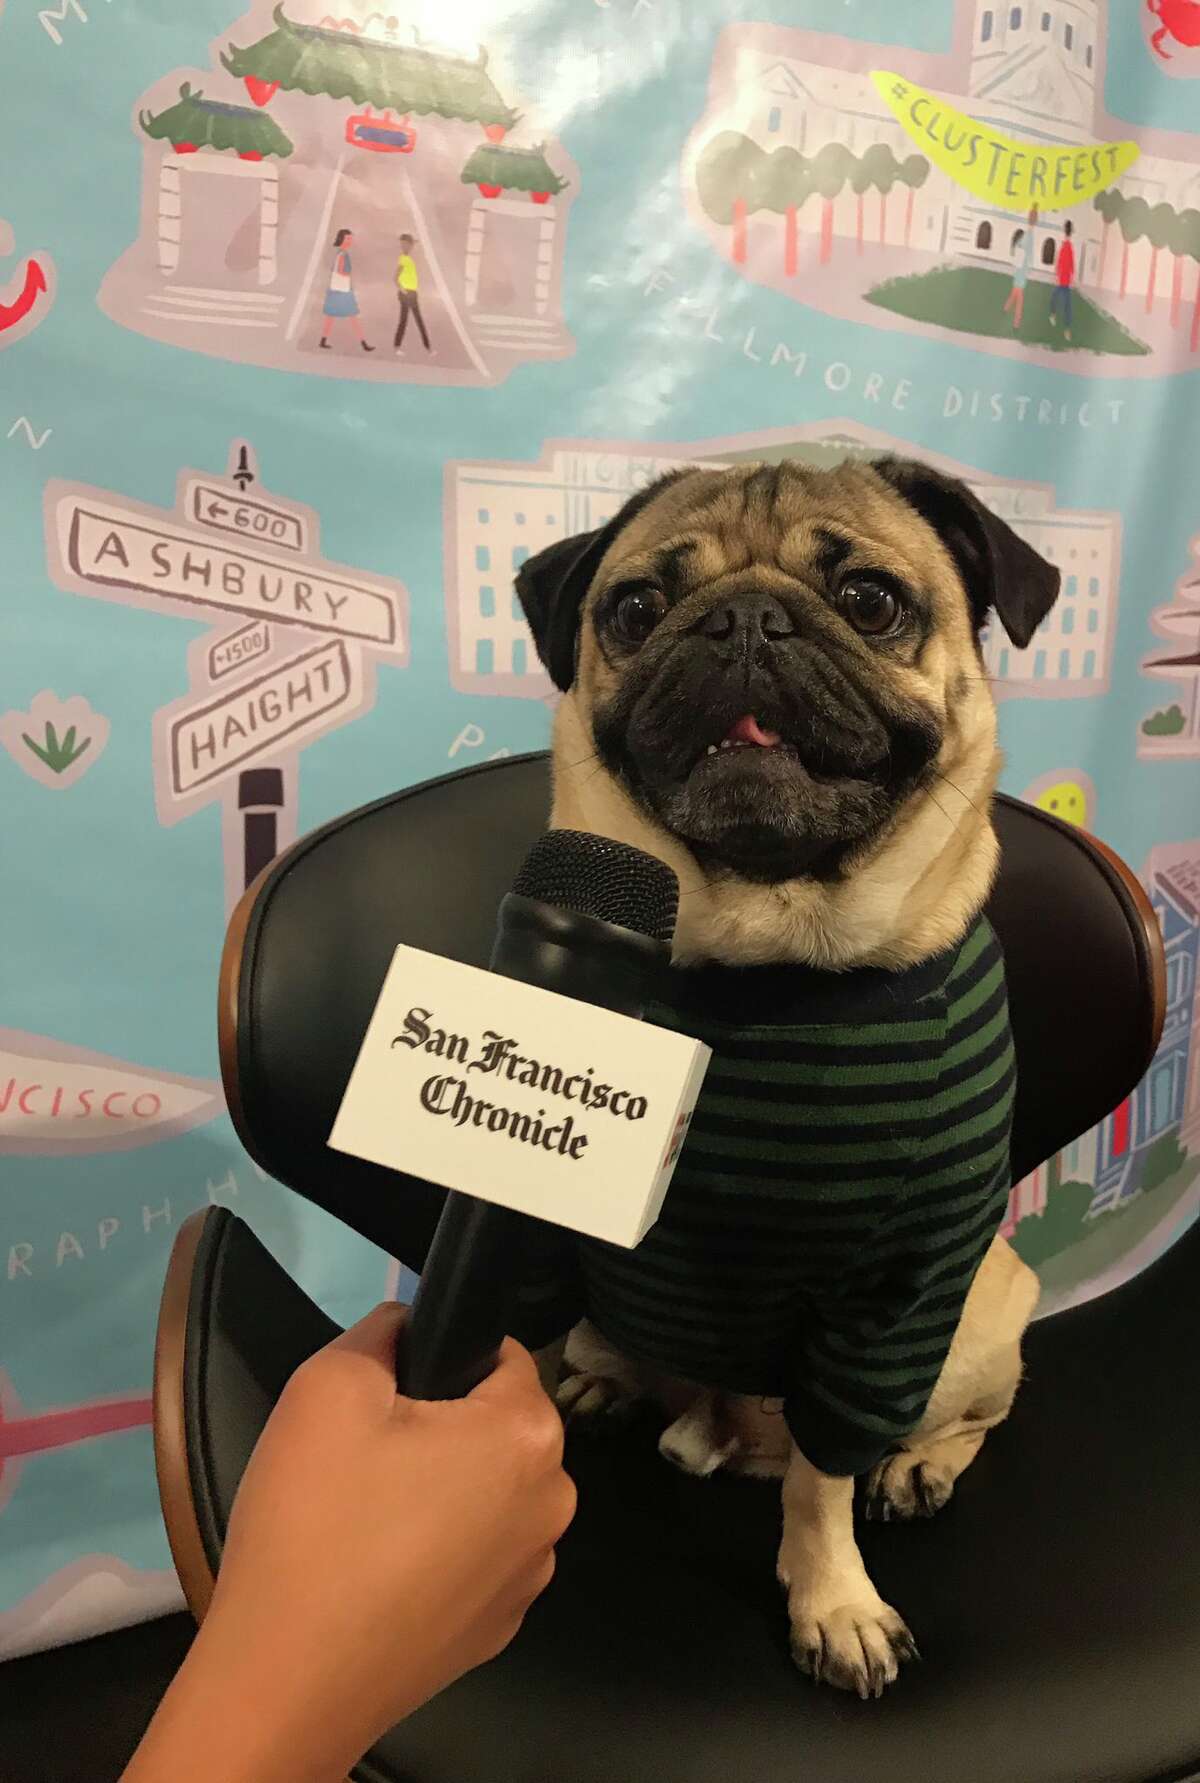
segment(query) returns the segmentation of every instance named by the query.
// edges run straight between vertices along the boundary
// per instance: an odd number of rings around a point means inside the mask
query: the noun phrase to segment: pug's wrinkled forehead
[[[966,621],[977,633],[993,610],[1017,646],[1026,645],[1056,597],[1060,575],[964,484],[915,461],[888,458],[818,470],[789,461],[716,469],[697,467],[674,471],[632,498],[605,527],[554,544],[522,566],[515,583],[540,656],[556,685],[565,692],[575,677],[583,616],[618,581],[652,580],[673,602],[695,589],[753,568],[802,581],[829,581],[846,568],[885,569],[927,600],[930,628],[941,631]]]
[[[867,478],[850,465],[817,472],[785,461],[781,464],[748,466],[732,472],[696,469],[658,487],[653,496],[616,534],[597,567],[587,599],[596,600],[615,581],[645,576],[662,584],[670,597],[678,599],[695,588],[752,568],[778,571],[783,577],[807,581],[815,572],[822,579],[855,560],[885,569],[916,587],[955,596],[961,609],[961,591],[945,546],[927,525],[914,524],[913,512],[876,478]]]

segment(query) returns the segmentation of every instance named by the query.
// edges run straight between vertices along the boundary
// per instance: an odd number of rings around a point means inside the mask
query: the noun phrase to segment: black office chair
[[[926,1658],[878,1701],[865,1704],[802,1680],[788,1660],[785,1609],[773,1577],[779,1490],[748,1481],[685,1479],[656,1456],[653,1431],[573,1438],[567,1454],[581,1497],[553,1584],[510,1649],[392,1731],[353,1773],[363,1783],[895,1783],[1158,1783],[1200,1773],[1200,1299],[1196,1232],[1125,1288],[1035,1326],[1027,1343],[1028,1375],[1010,1421],[993,1434],[948,1508],[930,1523],[863,1527],[862,1548],[880,1591],[908,1617]],[[533,756],[486,766],[398,794],[324,827],[277,861],[248,894],[231,926],[222,985],[222,1051],[227,1089],[241,1138],[265,1170],[320,1204],[358,1190],[361,1231],[418,1270],[439,1211],[440,1194],[326,1149],[326,1136],[392,950],[398,939],[482,966],[488,958],[497,904],[548,811],[547,761]],[[1002,798],[995,812],[1004,858],[989,912],[1005,946],[1020,1073],[1013,1170],[1021,1176],[1105,1116],[1141,1078],[1157,1046],[1164,1004],[1162,947],[1153,915],[1133,875],[1100,844],[1039,811]],[[203,1614],[235,1490],[255,1440],[290,1372],[336,1330],[229,1211],[208,1209],[182,1231],[164,1294],[156,1373],[158,1467],[172,1546],[192,1609]]]

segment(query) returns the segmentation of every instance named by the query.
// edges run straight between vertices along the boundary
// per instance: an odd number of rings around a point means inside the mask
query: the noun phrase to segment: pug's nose
[[[728,646],[733,653],[740,653],[753,648],[762,641],[771,644],[795,635],[797,627],[781,603],[773,597],[759,591],[731,597],[719,603],[707,613],[696,629],[700,635]]]

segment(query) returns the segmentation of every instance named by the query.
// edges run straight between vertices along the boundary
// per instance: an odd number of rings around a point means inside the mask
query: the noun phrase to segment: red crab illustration
[[[1172,59],[1171,53],[1163,47],[1164,40],[1169,37],[1176,43],[1187,48],[1200,47],[1200,0],[1146,0],[1148,10],[1162,21],[1151,37],[1151,48],[1164,60]]]

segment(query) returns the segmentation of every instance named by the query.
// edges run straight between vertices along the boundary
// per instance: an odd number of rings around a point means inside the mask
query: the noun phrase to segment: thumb
[[[385,1302],[378,1305],[364,1317],[343,1332],[326,1347],[333,1353],[355,1355],[388,1367],[394,1384],[397,1347],[400,1335],[408,1319],[408,1307],[395,1302]]]
[[[467,1395],[470,1402],[509,1407],[517,1407],[542,1396],[537,1367],[530,1352],[514,1338],[506,1337],[501,1347],[496,1368]]]

